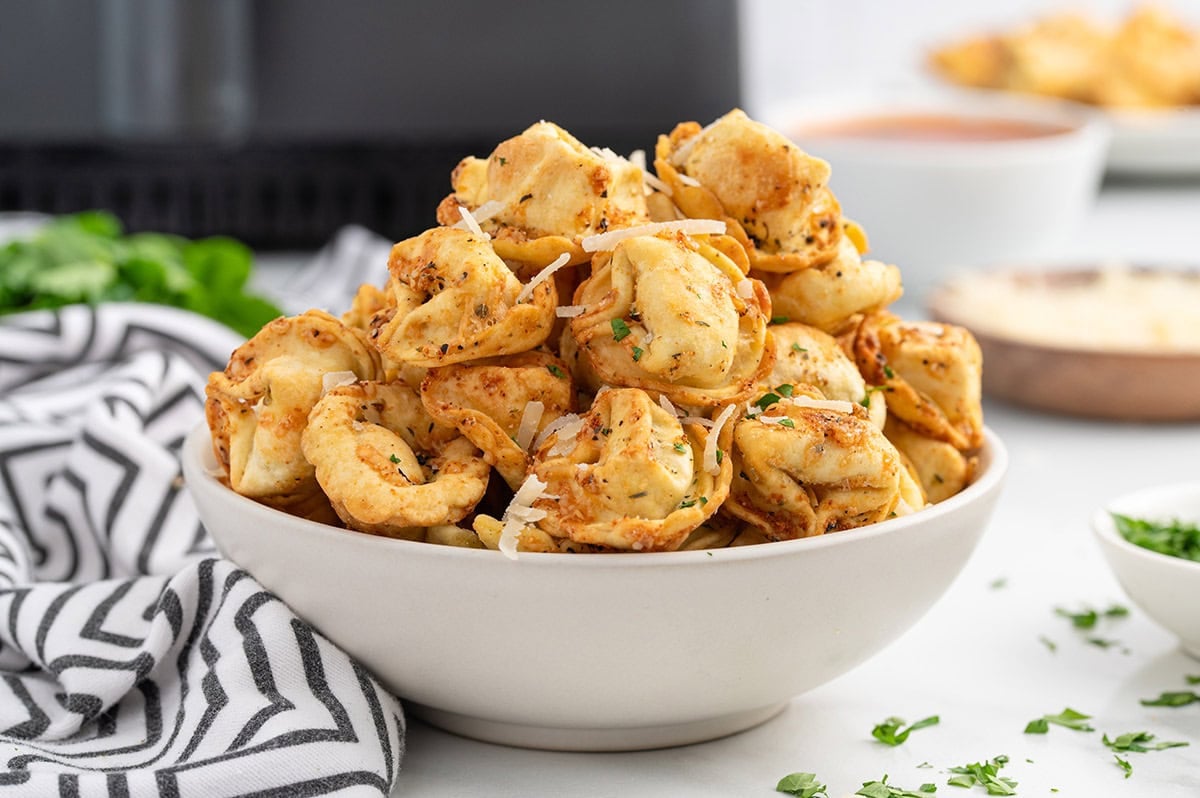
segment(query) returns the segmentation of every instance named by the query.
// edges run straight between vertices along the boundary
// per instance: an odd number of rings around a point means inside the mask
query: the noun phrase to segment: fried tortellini
[[[320,310],[273,322],[232,354],[228,368],[209,377],[206,412],[217,457],[232,489],[278,509],[350,530],[423,543],[517,553],[661,552],[763,544],[836,532],[919,511],[966,488],[974,478],[983,437],[979,347],[964,328],[900,320],[887,309],[903,292],[898,267],[866,259],[866,234],[841,214],[826,164],[736,109],[706,127],[690,121],[659,137],[653,177],[638,153],[628,159],[585,145],[552,123],[540,122],[502,143],[485,159],[466,157],[451,175],[452,192],[437,209],[438,226],[400,241],[389,252],[386,283],[362,286],[340,319]]]
[[[743,271],[720,247],[737,246],[730,240],[711,242],[678,235],[672,237],[636,236],[619,241],[612,252],[602,252],[594,259],[592,276],[576,291],[575,302],[586,310],[570,322],[571,334],[590,370],[605,384],[638,387],[666,396],[674,403],[692,407],[712,407],[746,398],[773,361],[773,350],[767,330],[771,300],[760,282],[748,279]]]
[[[432,369],[419,387],[421,400],[427,412],[438,423],[454,426],[483,452],[484,459],[498,471],[512,489],[517,489],[525,477],[529,461],[527,450],[536,435],[556,419],[573,411],[574,391],[569,369],[565,363],[549,353],[532,351],[508,357]]]
[[[998,34],[978,35],[941,47],[931,54],[930,61],[935,70],[947,79],[965,85],[1038,94],[1114,108],[1165,108],[1200,104],[1200,32],[1160,6],[1149,3],[1133,9],[1117,26],[1110,26],[1081,13],[1069,12],[1052,14]]]
[[[297,316],[275,319],[233,353],[225,370],[210,374],[206,387],[206,417],[212,436],[214,454],[236,492],[301,515],[326,520],[330,512],[315,479],[314,468],[301,452],[301,437],[309,412],[323,393],[326,375],[340,373],[364,380],[377,379],[383,372],[379,355],[362,332],[347,326],[324,311],[312,310]]]
[[[392,318],[374,329],[374,342],[385,356],[397,363],[428,367],[448,365],[500,355],[515,354],[533,349],[545,341],[554,326],[557,297],[553,281],[542,281],[525,297],[522,284],[494,250],[486,237],[467,231],[442,226],[394,245],[388,263],[392,288],[403,301]]]
[[[613,229],[628,227],[649,221],[644,188],[644,171],[632,162],[588,148],[559,126],[542,120],[518,135],[499,144],[487,159],[469,157],[460,162],[452,174],[453,193],[443,200],[437,211],[438,222],[447,226],[462,222],[460,207],[480,215],[479,225],[495,237],[495,252],[510,260],[548,264],[563,252],[569,254],[572,263],[584,263],[589,257],[580,246],[581,238]]]
[[[850,402],[825,400],[813,389],[772,405],[759,415],[738,421],[733,434],[733,462],[735,473],[726,511],[756,527],[771,541],[806,537],[865,525],[921,510],[926,498],[895,447],[869,419],[862,407]]]
[[[724,502],[732,473],[729,459],[705,464],[710,435],[718,436],[711,451],[725,451],[729,444],[729,427],[712,431],[697,423],[685,424],[639,389],[620,388],[601,391],[588,411],[576,423],[551,433],[534,454],[530,475],[544,486],[543,495],[531,504],[542,516],[533,523],[553,537],[620,550],[659,551],[675,549]]]
[[[829,164],[806,153],[780,133],[747,117],[743,111],[735,109],[706,127],[693,122],[679,124],[669,135],[659,137],[654,168],[670,187],[675,204],[690,218],[725,218],[731,234],[743,244],[754,269],[776,272],[789,272],[823,264],[834,258],[844,235],[840,207],[828,184],[831,172]]]
[[[817,388],[824,398],[858,403],[867,408],[869,418],[876,427],[883,429],[887,415],[886,400],[880,391],[869,389],[865,380],[852,359],[846,354],[838,340],[818,329],[799,323],[790,322],[771,326],[777,353],[775,364],[767,380],[760,385],[763,392],[782,385],[805,385]]]
[[[983,443],[983,425],[981,401],[982,354],[974,337],[962,327],[931,321],[906,321],[888,312],[879,312],[865,318],[854,335],[853,347],[857,363],[867,382],[886,391],[889,413],[926,436],[946,442],[963,452],[977,449]]]
[[[349,528],[396,537],[423,535],[424,528],[453,523],[465,517],[485,493],[490,468],[478,455],[475,445],[452,429],[434,423],[410,388],[402,384],[361,381],[329,390],[314,406],[302,434],[303,455],[314,465],[316,478],[340,518]]]

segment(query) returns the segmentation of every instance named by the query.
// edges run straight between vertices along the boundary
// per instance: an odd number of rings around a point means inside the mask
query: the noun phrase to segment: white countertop
[[[1194,798],[1200,794],[1200,703],[1178,708],[1143,707],[1138,700],[1188,688],[1184,676],[1200,674],[1200,662],[1182,653],[1175,639],[1131,604],[1105,565],[1088,526],[1091,513],[1113,496],[1146,486],[1199,478],[1200,424],[1146,425],[1100,422],[1048,415],[987,401],[985,421],[1007,445],[1011,459],[1007,483],[988,531],[958,580],[918,625],[880,654],[843,677],[794,699],[782,714],[754,729],[718,741],[672,749],[621,754],[573,754],[515,749],[456,737],[412,719],[395,796],[771,796],[779,778],[796,771],[815,772],[832,798],[851,795],[865,782],[889,775],[889,784],[914,790],[927,781],[938,785],[937,796],[984,795],[984,789],[947,786],[948,768],[1006,755],[1010,761],[1000,774],[1018,781],[1018,796],[1140,796]],[[1088,222],[1059,256],[1115,258],[1141,262],[1200,263],[1200,186],[1107,187]],[[1189,741],[1190,747],[1124,755],[1134,767],[1128,780],[1100,738],[1135,731],[1150,731],[1160,740]],[[1114,603],[1128,606],[1129,616],[1101,622],[1091,635],[1119,642],[1106,649],[1092,644],[1054,609],[1107,608]],[[871,729],[890,715],[912,720],[939,714],[939,725],[913,732],[905,744],[893,748],[872,740]],[[1068,707],[1092,715],[1095,732],[1083,733],[1052,725],[1046,735],[1024,735],[1027,721]],[[910,298],[901,315],[918,315],[918,298]]]

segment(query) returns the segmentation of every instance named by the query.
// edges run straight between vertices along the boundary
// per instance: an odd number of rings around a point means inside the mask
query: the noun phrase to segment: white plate
[[[1107,161],[1108,171],[1113,174],[1137,176],[1200,176],[1200,109],[1189,108],[1157,111],[1107,111],[1103,113],[1112,128],[1112,138]]]

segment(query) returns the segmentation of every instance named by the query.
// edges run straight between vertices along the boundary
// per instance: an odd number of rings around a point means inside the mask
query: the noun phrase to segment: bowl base
[[[785,701],[764,707],[695,721],[667,725],[603,728],[567,728],[507,723],[477,718],[441,710],[411,702],[404,702],[405,708],[418,718],[452,733],[486,742],[518,747],[560,751],[593,752],[635,751],[678,746],[708,741],[743,731],[763,723],[781,712],[789,702]]]

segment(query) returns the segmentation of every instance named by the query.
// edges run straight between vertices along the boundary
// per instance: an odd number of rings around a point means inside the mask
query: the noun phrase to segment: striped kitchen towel
[[[399,703],[359,666],[212,547],[182,483],[177,455],[186,433],[203,418],[203,383],[208,370],[222,367],[240,338],[219,324],[181,310],[148,305],[114,304],[0,316],[0,795],[81,796],[388,795],[394,784],[404,747],[404,720]]]

